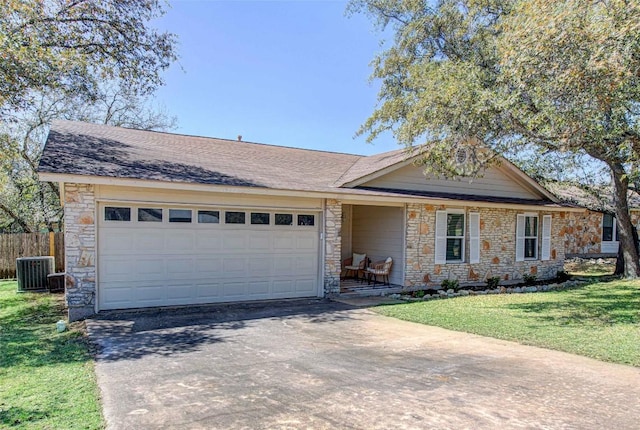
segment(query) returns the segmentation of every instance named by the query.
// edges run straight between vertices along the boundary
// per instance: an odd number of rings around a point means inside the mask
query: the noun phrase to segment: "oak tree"
[[[163,6],[159,0],[3,0],[0,4],[0,94],[0,114],[23,108],[38,102],[38,92],[55,91],[95,100],[100,90],[99,83],[107,81],[126,81],[136,94],[147,95],[163,83],[161,72],[176,60],[176,38],[172,33],[157,31],[150,22],[164,13]]]
[[[390,130],[398,140],[412,150],[421,151],[424,168],[447,176],[480,175],[484,168],[499,161],[498,155],[531,151],[569,160],[589,159],[605,165],[614,187],[614,208],[627,278],[638,278],[640,269],[627,202],[629,183],[637,182],[640,148],[640,2],[630,0],[352,0],[350,11],[368,13],[380,27],[392,32],[392,44],[374,59],[372,78],[381,80],[379,106],[358,132],[371,138]],[[452,161],[451,152],[460,147],[473,154],[467,166],[461,167]]]

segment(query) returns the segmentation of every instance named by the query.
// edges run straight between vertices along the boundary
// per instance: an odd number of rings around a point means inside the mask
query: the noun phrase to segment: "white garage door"
[[[100,310],[286,298],[312,297],[318,294],[319,220],[317,214],[288,211],[227,210],[161,207],[156,205],[136,206],[105,204],[100,207],[100,221],[98,239],[98,301]]]

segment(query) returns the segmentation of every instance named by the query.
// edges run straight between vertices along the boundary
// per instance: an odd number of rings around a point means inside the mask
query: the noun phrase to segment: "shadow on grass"
[[[562,325],[602,325],[635,324],[640,323],[640,290],[636,287],[617,286],[608,293],[601,289],[595,290],[584,288],[571,290],[570,295],[566,292],[547,293],[551,295],[562,294],[562,300],[555,301],[551,300],[509,304],[504,307],[509,309],[521,311],[527,313],[529,318],[534,313],[536,319],[547,322],[552,322]]]
[[[30,422],[33,422],[48,418],[50,416],[48,413],[35,409],[29,409],[18,407],[8,407],[7,409],[3,409],[3,405],[0,403],[0,426],[3,428],[12,427]]]
[[[44,366],[57,363],[82,362],[90,359],[84,339],[80,333],[76,332],[55,333],[55,322],[64,315],[64,308],[60,297],[44,296],[27,296],[19,295],[6,297],[2,299],[3,314],[0,318],[0,367],[5,368],[16,366]]]
[[[187,353],[200,350],[202,346],[228,341],[242,335],[242,330],[246,329],[262,320],[297,320],[314,324],[336,322],[354,318],[343,311],[354,307],[324,300],[289,300],[269,302],[198,306],[168,309],[155,309],[119,312],[115,311],[101,314],[87,321],[90,338],[98,347],[99,353],[97,359],[103,361],[114,361],[126,359],[139,359],[149,355],[167,356]]]

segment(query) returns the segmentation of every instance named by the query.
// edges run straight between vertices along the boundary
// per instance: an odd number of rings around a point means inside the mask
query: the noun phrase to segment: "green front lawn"
[[[16,293],[16,281],[0,281],[0,428],[33,429],[99,429],[104,427],[92,359],[87,342],[81,330],[83,324],[74,324],[70,330],[63,333],[57,333],[55,323],[65,316],[61,295],[25,293]]]
[[[382,306],[373,309],[382,314],[415,322],[548,348],[582,355],[605,361],[640,366],[640,281],[616,281],[600,282],[569,290],[527,294],[511,294],[459,297],[451,299]]]

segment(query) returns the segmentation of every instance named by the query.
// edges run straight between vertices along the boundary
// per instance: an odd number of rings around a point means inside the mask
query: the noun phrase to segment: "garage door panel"
[[[305,280],[303,279],[297,280],[295,284],[295,291],[299,293],[310,293],[314,291],[315,289],[316,284],[316,280],[311,278]]]
[[[313,271],[317,264],[314,257],[310,255],[306,256],[295,257],[294,267],[295,269],[294,273],[299,276],[311,273]]]
[[[179,230],[180,231],[169,232],[165,233],[165,244],[164,249],[169,250],[176,253],[181,252],[194,252],[194,241],[193,232],[189,231]]]
[[[292,234],[287,235],[279,231],[274,239],[274,250],[290,250],[294,248],[295,242],[295,238]]]
[[[275,255],[274,258],[274,265],[275,273],[278,274],[286,273],[287,274],[292,273],[294,265],[294,258],[287,255]]]
[[[273,279],[273,287],[272,289],[275,294],[281,294],[286,293],[284,294],[290,293],[294,291],[294,281],[290,280],[280,279]]]
[[[223,276],[245,276],[246,269],[247,263],[246,265],[247,258],[243,256],[237,256],[239,257],[227,258],[223,258]]]
[[[104,266],[104,269],[101,273],[101,281],[109,282],[126,281],[130,281],[136,270],[136,262],[127,258],[108,256],[104,256],[101,261]]]
[[[196,285],[196,291],[197,297],[205,302],[209,300],[209,299],[213,300],[218,299],[221,295],[221,285],[218,283],[204,283]]]
[[[222,271],[222,257],[210,256],[212,257],[195,257],[195,271],[202,276],[212,276],[218,274]]]
[[[317,248],[317,241],[316,243],[315,237],[297,237],[296,240],[296,249],[302,251],[308,251],[315,252]]]
[[[195,245],[195,249],[199,250],[203,252],[212,251],[222,251],[223,249],[222,238],[219,231],[208,231],[200,230],[196,232]]]
[[[166,295],[166,288],[163,282],[159,284],[149,285],[142,285],[136,286],[133,290],[135,299],[140,302],[160,306],[161,303],[165,301]]]
[[[206,225],[195,223],[188,225],[167,223],[139,223],[142,228],[134,228],[134,221],[128,229],[120,224],[103,222],[100,226],[98,241],[98,297],[100,309],[115,309],[139,307],[195,304],[280,298],[316,296],[318,286],[318,270],[319,234],[316,226],[309,230],[293,226],[232,226],[221,224]]]
[[[223,249],[227,252],[245,252],[247,248],[246,244],[247,240],[246,234],[240,232],[234,233],[225,232],[223,238]]]
[[[230,300],[239,299],[247,295],[247,282],[243,281],[222,281],[222,298]]]
[[[269,233],[265,232],[256,232],[249,237],[249,245],[250,249],[254,252],[259,251],[269,251],[270,249],[271,238]]]
[[[166,279],[165,270],[165,258],[140,258],[135,261],[135,271],[133,272],[136,275],[134,279],[143,279],[149,281],[151,280],[156,281],[160,281]]]
[[[260,298],[268,297],[270,290],[270,281],[258,281],[254,282],[247,283],[247,292],[249,296],[254,296],[258,295],[263,296]]]
[[[129,251],[134,250],[134,235],[132,235],[130,231],[121,232],[115,231],[111,231],[100,238],[102,243],[103,242],[105,249],[112,253],[117,253],[125,251]]]
[[[133,296],[133,288],[129,285],[124,285],[120,287],[114,286],[102,292],[101,298],[105,304],[110,305],[124,304],[131,301],[131,299]]]
[[[164,234],[161,232],[159,234],[149,230],[144,230],[133,233],[135,242],[134,249],[137,251],[148,253],[150,252],[154,253],[158,252],[162,252],[165,248]]]
[[[167,285],[167,299],[171,301],[172,300],[185,299],[191,299],[195,298],[196,287],[192,285],[176,285]]]
[[[256,256],[248,259],[249,271],[249,276],[261,276],[263,277],[272,275],[273,262],[273,258],[269,256]]]
[[[182,258],[178,259],[168,258],[166,264],[167,279],[188,279],[193,276],[194,270],[194,262],[192,258]]]

